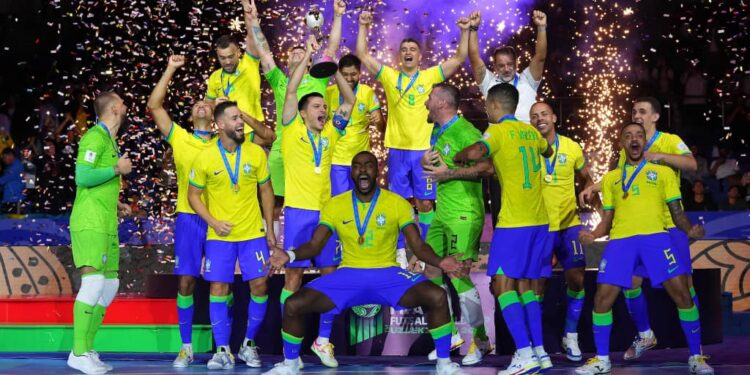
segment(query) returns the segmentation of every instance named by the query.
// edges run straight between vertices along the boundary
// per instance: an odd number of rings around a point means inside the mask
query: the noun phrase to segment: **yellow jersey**
[[[306,127],[301,117],[299,114],[285,127],[281,153],[284,162],[285,194],[284,206],[296,208],[319,211],[331,197],[331,183],[330,178],[332,158],[334,146],[341,135],[330,119],[325,125],[320,134],[315,134]],[[313,147],[320,152],[320,160],[317,167]]]
[[[206,98],[210,100],[225,96],[229,98],[229,100],[237,102],[240,110],[260,121],[264,121],[264,115],[261,107],[260,72],[260,64],[259,59],[245,52],[242,56],[234,73],[227,73],[221,68],[213,72],[209,77],[207,84],[207,89]]]
[[[380,109],[380,104],[376,94],[370,86],[361,83],[356,86],[355,91],[356,100],[352,110],[349,124],[346,129],[346,134],[340,138],[334,150],[332,164],[339,165],[350,166],[353,158],[356,154],[362,151],[370,150],[369,121],[368,115],[376,110]],[[333,85],[327,88],[325,97],[327,106],[328,115],[330,119],[342,103],[342,99],[339,92],[338,85]]]
[[[482,142],[486,145],[501,186],[501,208],[498,218],[496,228],[508,228],[543,225],[549,222],[542,195],[542,179],[543,171],[541,154],[545,152],[548,146],[546,139],[541,135],[537,129],[510,116],[511,118],[496,124],[490,124],[483,136]]]
[[[425,105],[434,84],[442,83],[445,79],[441,64],[424,70],[420,70],[411,77],[388,66],[382,65],[376,76],[383,86],[386,95],[388,114],[385,138],[385,147],[407,150],[426,150],[430,148],[430,138],[434,125],[427,123],[428,111]]]
[[[578,215],[575,187],[575,178],[576,172],[581,171],[585,165],[585,159],[580,145],[568,137],[557,135],[557,145],[551,145],[554,155],[546,159],[543,168],[543,176],[548,174],[554,160],[554,166],[550,175],[552,179],[549,183],[544,178],[542,191],[546,209],[550,222],[549,231],[562,230],[582,223]]]
[[[609,172],[602,178],[603,209],[615,211],[610,235],[610,239],[624,238],[634,236],[665,232],[668,224],[664,219],[663,212],[666,203],[676,200],[681,199],[678,181],[674,172],[668,167],[651,163],[645,163],[644,166],[634,179],[628,190],[627,198],[624,197],[623,184],[623,168],[618,168]],[[624,167],[626,172],[625,183],[629,182],[637,167],[626,163]]]
[[[324,225],[339,236],[343,247],[341,267],[358,268],[381,268],[397,266],[396,257],[396,247],[399,234],[407,225],[415,223],[411,204],[399,195],[380,188],[379,196],[366,227],[364,228],[363,243],[359,243],[359,234],[354,213],[353,191],[348,191],[333,198],[323,207],[320,219],[320,225]],[[361,202],[355,198],[360,224],[364,226],[366,216],[372,202]]]
[[[187,132],[183,127],[173,122],[169,133],[165,139],[172,147],[176,171],[178,190],[176,212],[195,214],[188,201],[189,174],[194,161],[197,155],[202,151],[211,146],[216,147],[216,137],[210,140],[206,140],[192,133]],[[205,193],[201,198],[205,204]]]
[[[688,155],[692,154],[689,148],[679,136],[674,134],[664,132],[656,131],[650,140],[648,140],[645,151],[653,152],[676,155]],[[664,205],[664,220],[668,223],[667,228],[673,228],[675,225],[672,220],[671,215],[666,205]],[[619,155],[618,168],[622,168],[627,158],[623,149],[621,149]],[[680,172],[678,169],[667,166],[674,173],[679,185],[680,177]]]
[[[248,138],[231,154],[222,149],[219,140],[198,154],[190,171],[190,184],[205,190],[206,204],[211,215],[218,220],[230,222],[234,225],[229,235],[222,237],[217,235],[212,227],[208,228],[207,239],[231,242],[245,241],[265,236],[265,232],[258,197],[258,185],[269,182],[270,176],[267,167],[267,158],[263,149]],[[233,188],[230,175],[237,173],[238,189]],[[227,158],[225,163],[221,150]]]

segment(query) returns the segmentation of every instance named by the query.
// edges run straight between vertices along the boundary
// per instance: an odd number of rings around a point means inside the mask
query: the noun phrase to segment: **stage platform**
[[[114,366],[113,374],[196,374],[200,373],[223,374],[259,374],[267,370],[276,362],[281,360],[280,356],[262,355],[264,366],[259,369],[251,369],[239,361],[233,371],[208,371],[205,366],[206,361],[210,358],[210,354],[199,354],[193,365],[185,369],[175,369],[170,366],[175,355],[168,354],[117,353],[102,353],[102,359]],[[339,356],[340,368],[330,369],[321,365],[315,356],[302,356],[305,363],[304,374],[363,374],[413,375],[434,373],[434,364],[427,362],[425,357],[370,356]],[[648,351],[639,361],[625,364],[622,360],[622,352],[615,352],[612,356],[615,367],[613,373],[618,375],[675,374],[688,374],[686,348]],[[4,353],[0,355],[0,374],[78,374],[65,365],[66,353],[24,353],[20,354]],[[747,349],[750,345],[750,336],[725,338],[724,343],[704,346],[705,353],[711,356],[710,361],[717,374],[728,375],[750,374],[750,359],[747,355]],[[474,375],[495,375],[500,368],[508,365],[511,356],[499,356],[491,355],[479,366],[465,368],[468,373]],[[552,355],[555,368],[546,374],[573,374],[577,364],[567,361],[561,353]],[[460,357],[454,357],[454,361],[460,361]]]

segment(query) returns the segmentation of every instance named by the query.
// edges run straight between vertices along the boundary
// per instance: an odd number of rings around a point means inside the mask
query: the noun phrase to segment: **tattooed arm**
[[[685,233],[692,239],[697,239],[703,237],[705,233],[703,226],[698,224],[692,225],[686,215],[681,204],[681,200],[677,199],[667,203],[672,219],[676,226]]]

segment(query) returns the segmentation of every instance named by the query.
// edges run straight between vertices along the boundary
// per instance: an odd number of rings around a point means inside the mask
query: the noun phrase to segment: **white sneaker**
[[[517,350],[514,355],[510,365],[504,370],[499,371],[497,375],[512,375],[535,374],[539,370],[540,366],[538,361],[535,356],[532,355],[524,357]]]
[[[220,351],[216,353],[212,357],[208,362],[206,367],[210,370],[222,370],[233,369],[235,364],[234,356],[230,353],[226,351]]]
[[[261,367],[261,362],[258,351],[258,347],[254,345],[242,345],[237,355],[238,358],[246,363],[250,367],[257,368]]]
[[[691,374],[700,375],[713,375],[714,371],[712,367],[706,363],[707,356],[701,355],[694,355],[690,357],[688,362],[690,371]]]
[[[537,373],[543,373],[547,371],[553,367],[551,359],[547,353],[542,349],[538,350],[534,349],[534,355],[538,362],[540,367]]]
[[[568,359],[575,362],[581,361],[582,357],[582,353],[579,347],[577,338],[579,334],[575,333],[573,334],[569,333],[562,338],[562,347],[565,352]]]
[[[606,361],[602,360],[595,356],[589,359],[584,365],[579,367],[575,369],[575,373],[579,375],[603,375],[611,373],[611,361],[607,360]]]
[[[334,346],[329,342],[323,345],[318,345],[317,340],[312,343],[311,349],[320,359],[322,363],[326,366],[330,368],[334,368],[338,367],[338,363],[334,356]]]
[[[105,368],[97,363],[93,356],[90,352],[83,353],[81,356],[77,356],[71,351],[67,361],[67,365],[72,368],[80,371],[86,374],[103,374],[107,372]]]
[[[90,352],[94,360],[99,366],[103,367],[106,371],[110,371],[113,370],[113,366],[110,365],[100,360],[100,358],[99,353],[92,349]]]
[[[276,363],[273,368],[266,372],[261,375],[296,375],[300,374],[300,369],[293,366],[286,365],[285,361],[281,361],[283,362]]]
[[[436,364],[436,375],[467,375],[467,373],[461,369],[461,368],[456,362],[452,362],[445,364]]]
[[[302,356],[298,357],[298,369],[300,370],[304,369],[304,364],[301,358],[301,357]]]
[[[183,345],[178,355],[173,362],[173,367],[178,368],[186,368],[194,361],[194,357],[191,346]]]
[[[652,335],[652,337],[642,338],[638,335],[631,345],[626,351],[623,356],[624,360],[634,360],[642,356],[644,352],[655,347],[657,345],[657,341],[656,337]]]
[[[467,366],[473,365],[477,364],[481,362],[484,356],[488,354],[494,349],[492,345],[489,341],[477,340],[475,339],[471,344],[467,353],[462,360],[462,365]]]
[[[453,351],[460,348],[464,343],[465,342],[462,338],[459,333],[457,333],[451,336],[451,346],[450,351]],[[433,349],[428,355],[428,359],[432,361],[437,360],[437,354],[436,349]]]

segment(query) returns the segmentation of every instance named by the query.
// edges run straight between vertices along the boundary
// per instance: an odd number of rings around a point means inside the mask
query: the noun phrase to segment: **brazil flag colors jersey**
[[[348,191],[333,198],[321,210],[320,225],[325,225],[339,236],[343,246],[341,267],[358,268],[381,268],[397,266],[396,257],[396,249],[398,237],[401,230],[408,225],[414,223],[413,210],[410,203],[398,195],[380,188],[379,196],[364,232],[364,242],[359,244],[359,234],[354,213],[354,204],[352,198],[353,191]],[[363,203],[356,199],[356,204],[359,216],[360,225],[364,225],[365,218],[372,202]]]
[[[429,146],[429,141],[433,126],[427,122],[428,112],[425,104],[434,84],[440,83],[445,80],[441,65],[437,65],[427,69],[418,71],[415,79],[386,65],[382,65],[376,77],[382,84],[386,95],[388,112],[385,139],[385,147],[406,150],[427,150]]]
[[[456,213],[470,213],[478,217],[484,217],[484,207],[482,185],[481,181],[457,180],[451,180],[437,184],[437,202],[436,218],[444,218],[450,222],[456,219]],[[461,150],[482,140],[482,134],[468,121],[461,116],[456,121],[450,125],[440,134],[440,127],[436,125],[433,131],[433,137],[439,136],[432,148],[439,152],[446,165],[452,169],[456,168],[452,158]]]
[[[100,123],[87,131],[81,139],[76,162],[76,167],[85,166],[95,169],[106,168],[112,168],[112,178],[98,185],[90,187],[77,186],[76,195],[70,219],[70,231],[79,231],[83,230],[112,235],[117,235],[117,229],[118,223],[117,210],[120,188],[120,177],[114,174],[114,169],[119,158],[119,151],[114,138],[110,135],[109,130]]]
[[[285,206],[289,207],[319,211],[322,207],[331,197],[331,183],[330,178],[333,149],[340,135],[339,131],[334,127],[331,120],[327,122],[320,134],[315,134],[307,129],[299,113],[286,128],[281,152],[284,163],[285,187]],[[310,140],[312,136],[315,148],[322,147],[319,169],[316,168],[313,146]]]
[[[546,167],[554,162],[554,166],[551,183],[544,180],[542,189],[545,205],[550,222],[549,227],[550,231],[562,230],[581,223],[578,213],[575,189],[575,178],[576,172],[581,171],[585,165],[585,160],[580,145],[568,137],[557,135],[557,147],[551,145],[554,152],[553,156],[547,158],[542,168],[544,176],[548,173]]]
[[[230,174],[221,155],[219,142],[214,142],[196,157],[189,176],[191,185],[204,189],[206,204],[211,215],[217,220],[230,222],[233,226],[229,235],[222,237],[217,235],[213,228],[208,228],[207,239],[234,242],[245,241],[265,236],[265,232],[258,200],[258,185],[266,183],[270,177],[267,167],[267,157],[262,148],[247,138],[245,142],[234,153],[225,153],[230,169],[238,174],[238,190],[233,189]],[[239,170],[234,169],[238,164]],[[237,164],[238,154],[240,159]]]
[[[541,154],[548,148],[547,142],[535,128],[528,124],[519,121],[512,117],[497,124],[490,124],[483,137],[483,142],[487,147],[501,186],[501,207],[496,228],[508,228],[543,225],[549,222],[542,195],[542,185],[543,163]]]
[[[227,73],[221,68],[213,72],[209,77],[207,84],[207,92],[206,97],[210,100],[225,96],[229,98],[229,100],[237,102],[240,110],[260,121],[264,121],[264,115],[261,106],[260,73],[260,66],[259,59],[244,52],[234,73]]]
[[[677,135],[669,133],[657,131],[652,137],[653,141],[649,140],[650,145],[645,151],[675,155],[690,155],[691,153],[688,147],[681,138]],[[667,228],[671,228],[675,227],[668,209],[665,204],[664,209],[664,219],[668,224]],[[627,159],[624,150],[621,149],[619,154],[618,167],[621,169]],[[670,167],[678,182],[680,181],[680,170]]]
[[[193,214],[195,213],[188,201],[189,174],[193,165],[193,162],[200,152],[209,147],[216,147],[216,137],[208,141],[192,133],[188,132],[179,125],[173,122],[169,133],[165,139],[172,147],[176,171],[178,190],[176,212],[189,213]],[[205,193],[203,200],[205,204]]]
[[[346,134],[340,138],[334,150],[332,163],[336,165],[350,166],[353,158],[356,154],[362,151],[370,150],[369,121],[368,115],[381,108],[377,96],[372,88],[364,84],[359,83],[355,90],[356,101],[353,107],[350,122],[346,129]],[[337,111],[342,101],[337,84],[328,87],[325,95],[329,119]]]
[[[615,210],[612,227],[610,234],[610,239],[616,239],[662,232],[666,232],[667,224],[662,214],[666,203],[676,200],[681,199],[679,183],[673,170],[668,167],[647,162],[637,175],[628,190],[628,195],[625,199],[622,187],[623,174],[622,167],[609,172],[602,178],[603,210]],[[637,166],[625,164],[626,173],[625,182],[629,181]]]
[[[272,145],[272,150],[280,150],[282,143],[282,135],[285,127],[282,120],[282,116],[288,82],[288,78],[279,67],[275,67],[270,71],[264,74],[272,89],[276,110],[276,124],[275,128],[276,138]],[[314,92],[319,93],[325,97],[326,89],[331,77],[323,78],[315,78],[306,73],[303,77],[298,88],[297,95],[298,99],[307,94]]]

